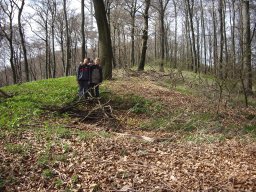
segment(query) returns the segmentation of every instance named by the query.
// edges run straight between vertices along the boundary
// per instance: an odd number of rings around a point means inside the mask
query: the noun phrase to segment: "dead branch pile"
[[[100,99],[94,98],[88,98],[84,99],[76,100],[59,107],[60,106],[44,106],[42,109],[50,111],[56,112],[59,114],[68,114],[70,117],[77,118],[76,122],[79,122],[94,123],[98,125],[105,126],[108,128],[113,129],[120,128],[120,125],[121,126],[119,121],[113,113],[113,109],[111,105],[110,104],[110,100],[106,101],[102,103]]]

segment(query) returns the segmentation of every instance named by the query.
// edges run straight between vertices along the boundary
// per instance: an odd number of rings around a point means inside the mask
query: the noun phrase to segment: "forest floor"
[[[213,79],[191,78],[189,74],[172,73],[171,79],[168,73],[163,74],[152,71],[142,72],[126,71],[115,75],[116,79],[104,82],[101,88],[101,99],[95,99],[75,101],[72,99],[76,93],[76,86],[74,77],[56,79],[30,83],[13,87],[8,87],[4,90],[14,95],[12,98],[0,100],[1,124],[0,141],[0,191],[83,191],[87,192],[108,191],[133,192],[137,191],[154,192],[181,191],[256,191],[256,113],[255,98],[250,98],[248,107],[244,107],[243,100],[234,94],[230,98],[230,93],[224,92],[220,99],[217,85]],[[58,85],[60,89],[51,94],[46,91]]]

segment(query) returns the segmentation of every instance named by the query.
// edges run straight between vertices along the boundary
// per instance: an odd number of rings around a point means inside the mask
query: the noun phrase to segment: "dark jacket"
[[[86,64],[87,65],[82,65],[84,64],[80,65],[79,66],[77,72],[77,80],[80,81],[90,81],[90,74],[91,76],[90,71],[91,71],[90,66]]]
[[[91,65],[91,74],[90,78],[91,76],[90,82],[94,84],[98,84],[102,82],[103,78],[102,71],[102,67],[98,65]]]

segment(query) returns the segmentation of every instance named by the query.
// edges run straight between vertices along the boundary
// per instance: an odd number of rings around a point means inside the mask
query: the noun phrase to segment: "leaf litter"
[[[84,140],[73,134],[69,137],[55,137],[37,133],[31,129],[27,129],[21,133],[17,140],[7,135],[5,140],[0,140],[0,191],[88,191],[92,192],[103,191],[136,191],[155,192],[178,191],[256,191],[256,144],[254,140],[234,138],[213,142],[196,143],[184,140],[183,136],[174,132],[143,131],[133,127],[124,127],[119,133],[111,132],[109,137],[99,136],[92,137]],[[142,96],[160,101],[166,105],[172,110],[182,109],[188,113],[198,113],[207,110],[205,100],[180,94],[147,81],[139,86],[130,81],[124,82],[111,82],[110,89],[115,92],[126,93],[136,92]],[[71,129],[86,131],[104,131],[106,128],[86,123],[76,123]],[[231,110],[222,109],[227,115],[225,119],[226,124],[234,121],[241,125],[244,120],[242,116],[237,117],[237,109]],[[29,145],[23,152],[14,152],[6,147],[6,143],[13,144],[18,144],[22,146]],[[250,108],[243,111],[250,110],[250,114],[255,114],[255,109]],[[138,119],[144,116],[137,115]]]

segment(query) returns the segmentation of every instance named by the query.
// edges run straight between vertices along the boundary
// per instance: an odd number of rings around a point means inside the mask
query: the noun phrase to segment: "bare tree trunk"
[[[23,32],[23,28],[21,22],[21,17],[22,13],[25,3],[25,1],[23,0],[21,2],[21,7],[17,6],[19,5],[15,3],[19,10],[18,17],[19,32],[21,40],[21,42],[23,53],[24,60],[25,74],[26,80],[28,83],[29,79],[29,69],[28,65],[27,52],[26,45]]]
[[[216,30],[217,32],[216,21],[216,17],[214,7],[215,9],[214,1],[216,0],[212,0],[212,12],[213,28],[213,58],[214,62],[213,60],[214,70],[214,74],[217,75],[218,58],[217,45],[218,47],[217,38],[217,34]]]
[[[200,34],[199,36],[200,32],[200,25],[199,16],[196,16],[196,20],[197,28],[196,26],[197,34],[198,34],[196,40],[196,47],[197,51],[196,52],[197,55],[196,56],[197,60],[196,58],[196,69],[198,70],[194,71],[197,73],[198,72],[200,73],[201,68],[200,70]]]
[[[173,1],[174,8],[175,20],[175,27],[174,42],[174,68],[177,68],[177,18],[178,20],[177,15],[177,2],[174,0]]]
[[[106,79],[111,79],[112,77],[112,61],[113,57],[111,41],[110,34],[109,26],[107,21],[104,3],[103,0],[93,0],[95,12],[95,15],[97,23],[99,35],[100,56],[102,62],[103,70],[103,78]]]
[[[119,25],[117,30],[118,36],[118,63],[120,68],[122,63],[121,60],[121,28],[120,30],[121,26]]]
[[[51,6],[50,7],[51,15],[52,19],[51,24],[51,34],[52,38],[51,36],[52,44],[52,60],[53,62],[52,71],[53,69],[52,73],[52,77],[55,78],[56,76],[56,61],[55,46],[55,27],[56,11],[57,7],[55,6],[57,6],[55,1],[53,1]]]
[[[164,72],[164,68],[165,52],[165,35],[164,20],[164,15],[162,14],[160,14],[160,48],[161,56],[160,67],[159,71],[162,72]]]
[[[202,0],[200,0],[201,16],[201,24],[203,36],[203,44],[204,50],[203,48],[204,56],[204,72],[206,75],[207,71],[207,67],[208,69],[207,62],[207,55],[206,42],[205,25],[204,12],[203,3],[202,5]]]
[[[230,69],[229,62],[229,57],[228,46],[227,39],[226,26],[226,22],[223,22],[223,27],[224,43],[225,59],[224,72],[223,70],[224,76],[226,79],[229,76],[228,73]],[[226,4],[225,0],[224,1],[224,5],[223,20],[226,21]]]
[[[235,37],[235,27],[236,23],[235,20],[236,22],[235,5],[235,0],[232,0],[232,12],[233,10],[232,19],[231,35],[232,43],[232,68],[233,74],[232,72],[232,77],[235,77],[236,71],[236,52]],[[231,16],[231,13],[230,14]]]
[[[85,1],[83,0],[81,0],[81,29],[82,43],[81,58],[82,56],[81,61],[83,61],[83,59],[87,56],[86,52],[86,48],[85,33],[84,29],[85,27],[85,10],[84,12]]]
[[[134,0],[130,1],[124,1],[126,2],[126,6],[129,8],[127,9],[131,17],[131,52],[130,65],[133,66],[134,66],[135,62],[135,22],[136,12],[138,11],[137,4],[137,0]]]
[[[46,36],[45,39],[45,51],[46,49],[45,53],[46,51],[45,56],[45,77],[46,79],[50,78],[50,69],[49,54],[50,50],[49,49],[49,45],[48,30],[48,22],[46,22],[45,29]]]
[[[64,10],[65,26],[66,30],[65,28],[66,44],[66,69],[65,74],[66,76],[70,75],[70,71],[71,65],[70,61],[71,61],[70,39],[69,32],[69,27],[68,20],[67,11],[66,0],[63,1]]]
[[[196,48],[195,35],[194,31],[193,18],[193,12],[194,0],[192,0],[192,3],[190,3],[190,0],[187,0],[187,5],[189,17],[191,32],[192,40],[192,44],[193,58],[193,62],[194,70],[197,74],[198,69],[197,65],[198,63],[197,52]],[[192,8],[189,6],[192,5]]]
[[[250,26],[250,18],[249,5],[249,1],[243,0],[242,2],[242,6],[243,30],[243,62],[245,73],[245,87],[246,91],[248,94],[252,94],[252,74],[251,55],[251,45]]]
[[[147,48],[148,32],[148,19],[149,17],[148,13],[150,5],[150,1],[152,0],[145,0],[145,7],[143,16],[144,18],[144,26],[142,38],[142,47],[140,60],[138,68],[138,71],[142,71],[144,70],[146,55]]]
[[[13,1],[10,1],[10,10],[7,9],[9,8],[4,7],[2,3],[0,5],[1,6],[3,11],[7,16],[9,20],[8,32],[4,30],[2,30],[2,32],[6,38],[9,44],[10,50],[10,56],[9,60],[11,65],[12,72],[13,82],[15,85],[17,82],[17,73],[14,61],[14,55],[15,53],[13,45],[13,24],[14,6]],[[6,3],[5,1],[5,5],[7,5]]]
[[[132,16],[132,22],[131,37],[131,63],[130,63],[132,67],[134,66],[135,62],[135,12]]]
[[[224,34],[223,36],[224,30],[224,26],[223,9],[223,0],[219,0],[219,6],[218,11],[219,11],[220,27],[220,45],[219,62],[219,73],[218,73],[220,78],[222,79],[223,77],[223,55],[224,39]]]
[[[114,27],[113,32],[113,67],[116,68],[117,67],[116,60],[116,27]]]

